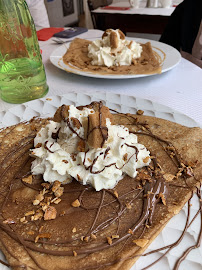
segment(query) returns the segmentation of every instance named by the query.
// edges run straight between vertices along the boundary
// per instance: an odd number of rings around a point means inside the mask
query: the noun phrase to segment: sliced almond
[[[55,196],[57,197],[61,197],[63,195],[64,191],[64,187],[59,187],[54,193]]]
[[[29,211],[25,213],[25,217],[28,216],[36,214],[35,213],[35,211],[33,210],[31,211]]]
[[[112,245],[112,238],[111,237],[107,237],[107,241],[109,245]]]
[[[73,256],[77,257],[75,256],[77,256],[77,252],[75,251],[73,251]]]
[[[144,247],[148,244],[149,240],[147,239],[135,239],[137,240],[133,240],[133,244],[134,242],[137,246],[141,247]]]
[[[73,201],[71,205],[74,207],[79,207],[80,205],[80,203],[78,199],[74,201],[74,203]]]
[[[32,180],[32,175],[27,176],[29,177],[22,178],[22,181],[28,184],[32,184],[33,178]]]
[[[43,238],[50,239],[51,238],[51,234],[49,233],[42,233],[38,235],[37,236],[35,239],[35,243],[37,243],[39,239]]]
[[[57,212],[56,208],[52,206],[48,206],[46,210],[45,209],[44,220],[51,220],[56,218]]]
[[[150,158],[149,156],[148,156],[144,158],[143,161],[144,163],[148,163],[148,162]]]
[[[165,173],[163,176],[165,180],[169,182],[173,180],[175,176],[173,174]]]
[[[116,191],[114,191],[114,194],[117,199],[118,197],[118,192]]]
[[[60,182],[56,180],[57,181],[54,181],[52,189],[53,193],[54,192],[61,186],[61,182]]]

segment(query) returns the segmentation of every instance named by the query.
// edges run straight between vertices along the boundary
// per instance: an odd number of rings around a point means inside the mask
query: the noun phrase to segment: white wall
[[[63,15],[62,2],[61,0],[56,0],[49,2],[45,1],[47,9],[49,20],[50,22],[50,26],[55,27],[62,27],[66,25],[70,25],[74,23],[78,22],[78,13],[77,0],[74,0],[74,13],[70,15],[66,16]]]

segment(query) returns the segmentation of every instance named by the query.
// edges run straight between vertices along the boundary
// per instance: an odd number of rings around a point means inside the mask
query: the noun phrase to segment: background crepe
[[[65,208],[66,213],[52,221],[44,222],[44,232],[51,232],[51,238],[45,241],[45,248],[50,249],[52,253],[59,251],[70,254],[66,256],[53,256],[31,251],[36,247],[41,248],[40,240],[36,245],[34,242],[38,227],[30,222],[23,224],[19,223],[19,219],[26,212],[33,209],[32,201],[37,191],[23,183],[20,179],[29,172],[30,162],[28,158],[29,150],[32,146],[32,139],[35,133],[35,127],[39,128],[41,124],[38,119],[29,124],[20,124],[13,128],[8,128],[1,133],[1,143],[2,151],[0,156],[2,165],[0,186],[2,194],[0,202],[4,209],[3,213],[4,219],[0,218],[1,234],[1,247],[11,265],[16,269],[24,264],[29,265],[31,269],[93,269],[103,265],[103,269],[129,269],[135,260],[124,260],[132,255],[141,253],[165,225],[170,217],[176,214],[190,197],[195,185],[199,185],[201,177],[201,161],[200,153],[202,149],[202,134],[199,128],[188,128],[160,119],[138,115],[138,130],[142,127],[145,134],[145,121],[149,122],[149,127],[154,135],[159,136],[162,140],[146,135],[138,135],[139,142],[144,144],[157,158],[163,170],[170,175],[176,174],[178,170],[163,148],[163,140],[171,142],[177,150],[183,160],[194,166],[194,177],[184,178],[180,177],[176,180],[172,180],[168,187],[168,193],[166,206],[160,201],[156,206],[152,225],[147,228],[141,238],[150,241],[142,248],[131,242],[142,234],[142,228],[129,238],[127,242],[120,240],[140,217],[142,208],[143,195],[138,185],[142,184],[141,180],[133,179],[126,177],[115,187],[118,197],[112,191],[98,192],[89,189],[82,195],[83,202],[86,208],[94,208],[87,211],[81,208],[72,208],[70,203],[79,197],[83,187],[74,181],[69,185],[65,185],[65,192],[61,202],[58,206],[58,213],[62,213]],[[81,241],[80,237],[86,235],[91,227],[98,208],[100,199],[105,196],[105,211],[101,211],[96,228],[109,217],[116,218],[120,205],[125,205],[132,200],[131,207],[126,208],[120,219],[120,228],[117,235],[117,221],[99,233],[95,233],[97,238],[86,241]],[[136,116],[114,115],[116,123],[127,125],[133,130],[137,125]],[[46,245],[57,240],[69,240],[76,239],[73,246],[69,243],[70,247]],[[101,251],[92,253],[79,255],[79,248],[77,251],[77,245],[89,250],[96,249],[98,245],[104,247]],[[22,235],[30,241],[23,242],[22,238],[10,232],[10,228],[18,231],[19,235],[32,230],[36,232],[34,235]],[[9,195],[11,199],[5,200],[5,196],[8,192],[11,179],[16,178]],[[7,224],[2,222],[11,218],[17,224]],[[114,235],[120,238],[113,238],[111,246],[106,239]],[[185,182],[192,187],[189,189],[176,186],[186,186]],[[40,179],[35,179],[34,185],[35,189]],[[69,189],[75,189],[80,191],[68,193]],[[24,167],[23,171],[19,171],[19,167]],[[17,142],[21,139],[22,146]],[[133,199],[139,194],[139,199]],[[76,227],[76,233],[71,231]],[[26,244],[26,250],[21,244]],[[112,206],[111,201],[114,201]]]
[[[150,41],[145,44],[141,44],[143,50],[140,58],[136,59],[136,63],[129,66],[114,66],[110,67],[94,65],[91,64],[92,59],[88,58],[88,46],[92,41],[77,38],[72,41],[67,51],[63,57],[64,63],[71,67],[81,70],[90,72],[98,74],[148,74],[161,73],[161,66],[164,59],[161,59],[158,53],[153,50]]]

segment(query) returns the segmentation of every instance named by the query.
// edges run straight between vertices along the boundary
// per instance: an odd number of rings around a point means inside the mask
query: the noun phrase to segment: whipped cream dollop
[[[94,65],[98,65],[105,66],[109,67],[114,66],[131,65],[135,59],[139,58],[140,57],[142,52],[142,48],[140,44],[134,41],[127,40],[126,41],[125,36],[118,28],[117,30],[107,29],[103,35],[101,40],[96,40],[89,44],[88,49],[88,57],[92,59],[91,64]]]
[[[70,104],[68,112],[68,126],[66,120],[59,122],[49,121],[49,123],[38,132],[34,140],[34,144],[35,148],[31,150],[31,155],[36,158],[32,163],[31,171],[33,175],[42,174],[44,181],[53,182],[57,180],[65,184],[71,182],[72,178],[84,185],[92,185],[98,191],[102,189],[112,189],[126,175],[134,178],[137,174],[137,169],[150,164],[150,152],[146,149],[144,145],[138,143],[136,135],[129,132],[128,128],[120,125],[112,125],[109,118],[106,118],[106,126],[108,130],[108,137],[102,148],[93,148],[86,144],[86,148],[84,152],[79,152],[77,147],[79,142],[85,135],[85,123],[89,115],[95,113],[94,109],[89,109],[85,107],[81,110]],[[79,120],[81,126],[75,127],[73,121],[75,118]]]

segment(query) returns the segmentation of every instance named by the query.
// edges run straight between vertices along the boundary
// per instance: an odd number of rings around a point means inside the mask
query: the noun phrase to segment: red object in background
[[[101,8],[102,9],[115,10],[128,10],[131,8],[129,7],[117,7],[113,6],[115,7],[111,6],[106,6]]]
[[[59,28],[52,27],[48,28],[44,28],[38,31],[37,30],[37,34],[38,40],[43,41],[45,41],[49,39],[56,33],[60,32],[64,30],[64,28]]]

